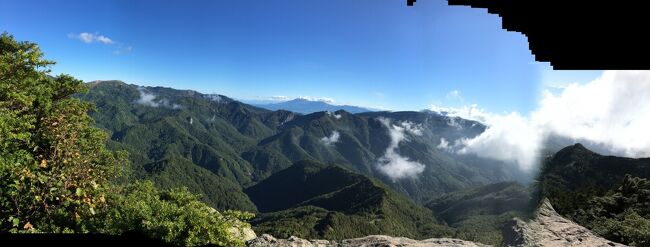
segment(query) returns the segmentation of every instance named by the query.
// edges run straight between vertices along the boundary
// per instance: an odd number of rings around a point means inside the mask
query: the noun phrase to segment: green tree
[[[4,33],[0,35],[0,232],[76,232],[83,233],[94,232],[116,234],[131,230],[140,231],[149,236],[162,239],[175,244],[191,246],[211,243],[230,246],[243,246],[243,229],[251,227],[244,221],[251,218],[252,214],[235,211],[218,212],[200,201],[198,197],[184,188],[160,191],[150,182],[135,182],[130,185],[120,185],[115,183],[128,166],[127,153],[110,151],[105,148],[108,136],[103,130],[94,127],[94,123],[87,113],[95,107],[72,96],[87,91],[86,84],[68,75],[50,76],[48,68],[55,62],[43,59],[43,54],[35,43],[16,41],[10,34]]]
[[[98,218],[94,225],[98,227],[97,232],[113,234],[119,234],[125,231],[137,231],[142,232],[153,238],[158,238],[174,244],[186,246],[204,245],[210,243],[222,246],[244,246],[243,237],[246,233],[243,229],[250,228],[249,224],[243,221],[253,218],[252,214],[229,210],[221,213],[201,202],[197,196],[189,192],[186,188],[163,190],[158,190],[151,181],[137,182],[117,189],[115,195],[109,198],[113,205],[103,216]]]
[[[85,231],[82,222],[106,206],[106,191],[109,179],[115,176],[124,162],[124,153],[106,151],[104,147],[107,138],[106,133],[96,127],[86,112],[92,109],[92,105],[71,97],[75,93],[83,92],[85,88],[83,82],[65,74],[55,77],[48,76],[49,68],[55,62],[43,59],[43,54],[35,43],[17,41],[9,34],[3,33],[0,38],[0,231],[45,231],[50,232],[73,231]]]

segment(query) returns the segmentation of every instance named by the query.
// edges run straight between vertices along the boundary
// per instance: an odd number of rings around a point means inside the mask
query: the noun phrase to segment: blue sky
[[[600,71],[552,71],[547,63],[536,63],[522,34],[502,30],[500,18],[483,10],[459,6],[447,6],[444,0],[418,1],[414,7],[407,7],[404,0],[325,0],[303,1],[277,0],[251,1],[82,1],[70,0],[64,1],[0,0],[0,31],[8,31],[20,40],[28,40],[39,43],[47,58],[58,61],[52,72],[70,74],[85,81],[115,79],[138,85],[156,85],[195,90],[206,93],[218,93],[239,99],[264,99],[274,96],[331,98],[340,103],[395,110],[421,110],[434,105],[456,107],[469,104],[476,104],[492,112],[516,111],[526,113],[535,109],[541,90],[550,87],[560,87],[570,82],[587,82],[599,75]]]

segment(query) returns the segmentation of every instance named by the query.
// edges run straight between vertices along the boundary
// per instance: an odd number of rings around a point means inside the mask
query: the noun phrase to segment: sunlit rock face
[[[554,209],[548,200],[545,199],[537,211],[534,219],[527,221],[517,219],[513,220],[512,224],[504,229],[504,246],[522,247],[535,246],[600,246],[604,247],[611,246],[627,246],[610,241],[596,235],[586,228],[560,216]]]

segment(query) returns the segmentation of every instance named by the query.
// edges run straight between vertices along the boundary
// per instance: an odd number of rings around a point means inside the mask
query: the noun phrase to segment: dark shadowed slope
[[[378,181],[337,166],[327,165],[310,161],[300,161],[285,170],[281,171],[252,187],[247,189],[246,192],[262,212],[269,212],[260,215],[253,223],[257,233],[268,233],[285,238],[294,235],[307,238],[339,239],[377,234],[385,234],[397,236],[406,236],[416,238],[447,235],[452,233],[449,228],[438,224],[431,211],[412,202],[393,191]]]

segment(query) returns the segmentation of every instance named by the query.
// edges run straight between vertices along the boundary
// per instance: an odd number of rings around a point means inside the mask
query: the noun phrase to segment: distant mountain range
[[[347,105],[335,105],[322,101],[305,99],[303,98],[297,98],[292,100],[276,103],[269,103],[250,101],[252,105],[266,109],[275,111],[276,110],[285,110],[303,114],[308,114],[316,112],[324,111],[328,111],[332,112],[336,111],[341,110],[351,113],[361,113],[366,112],[377,111],[377,109],[366,108],[362,107]]]

